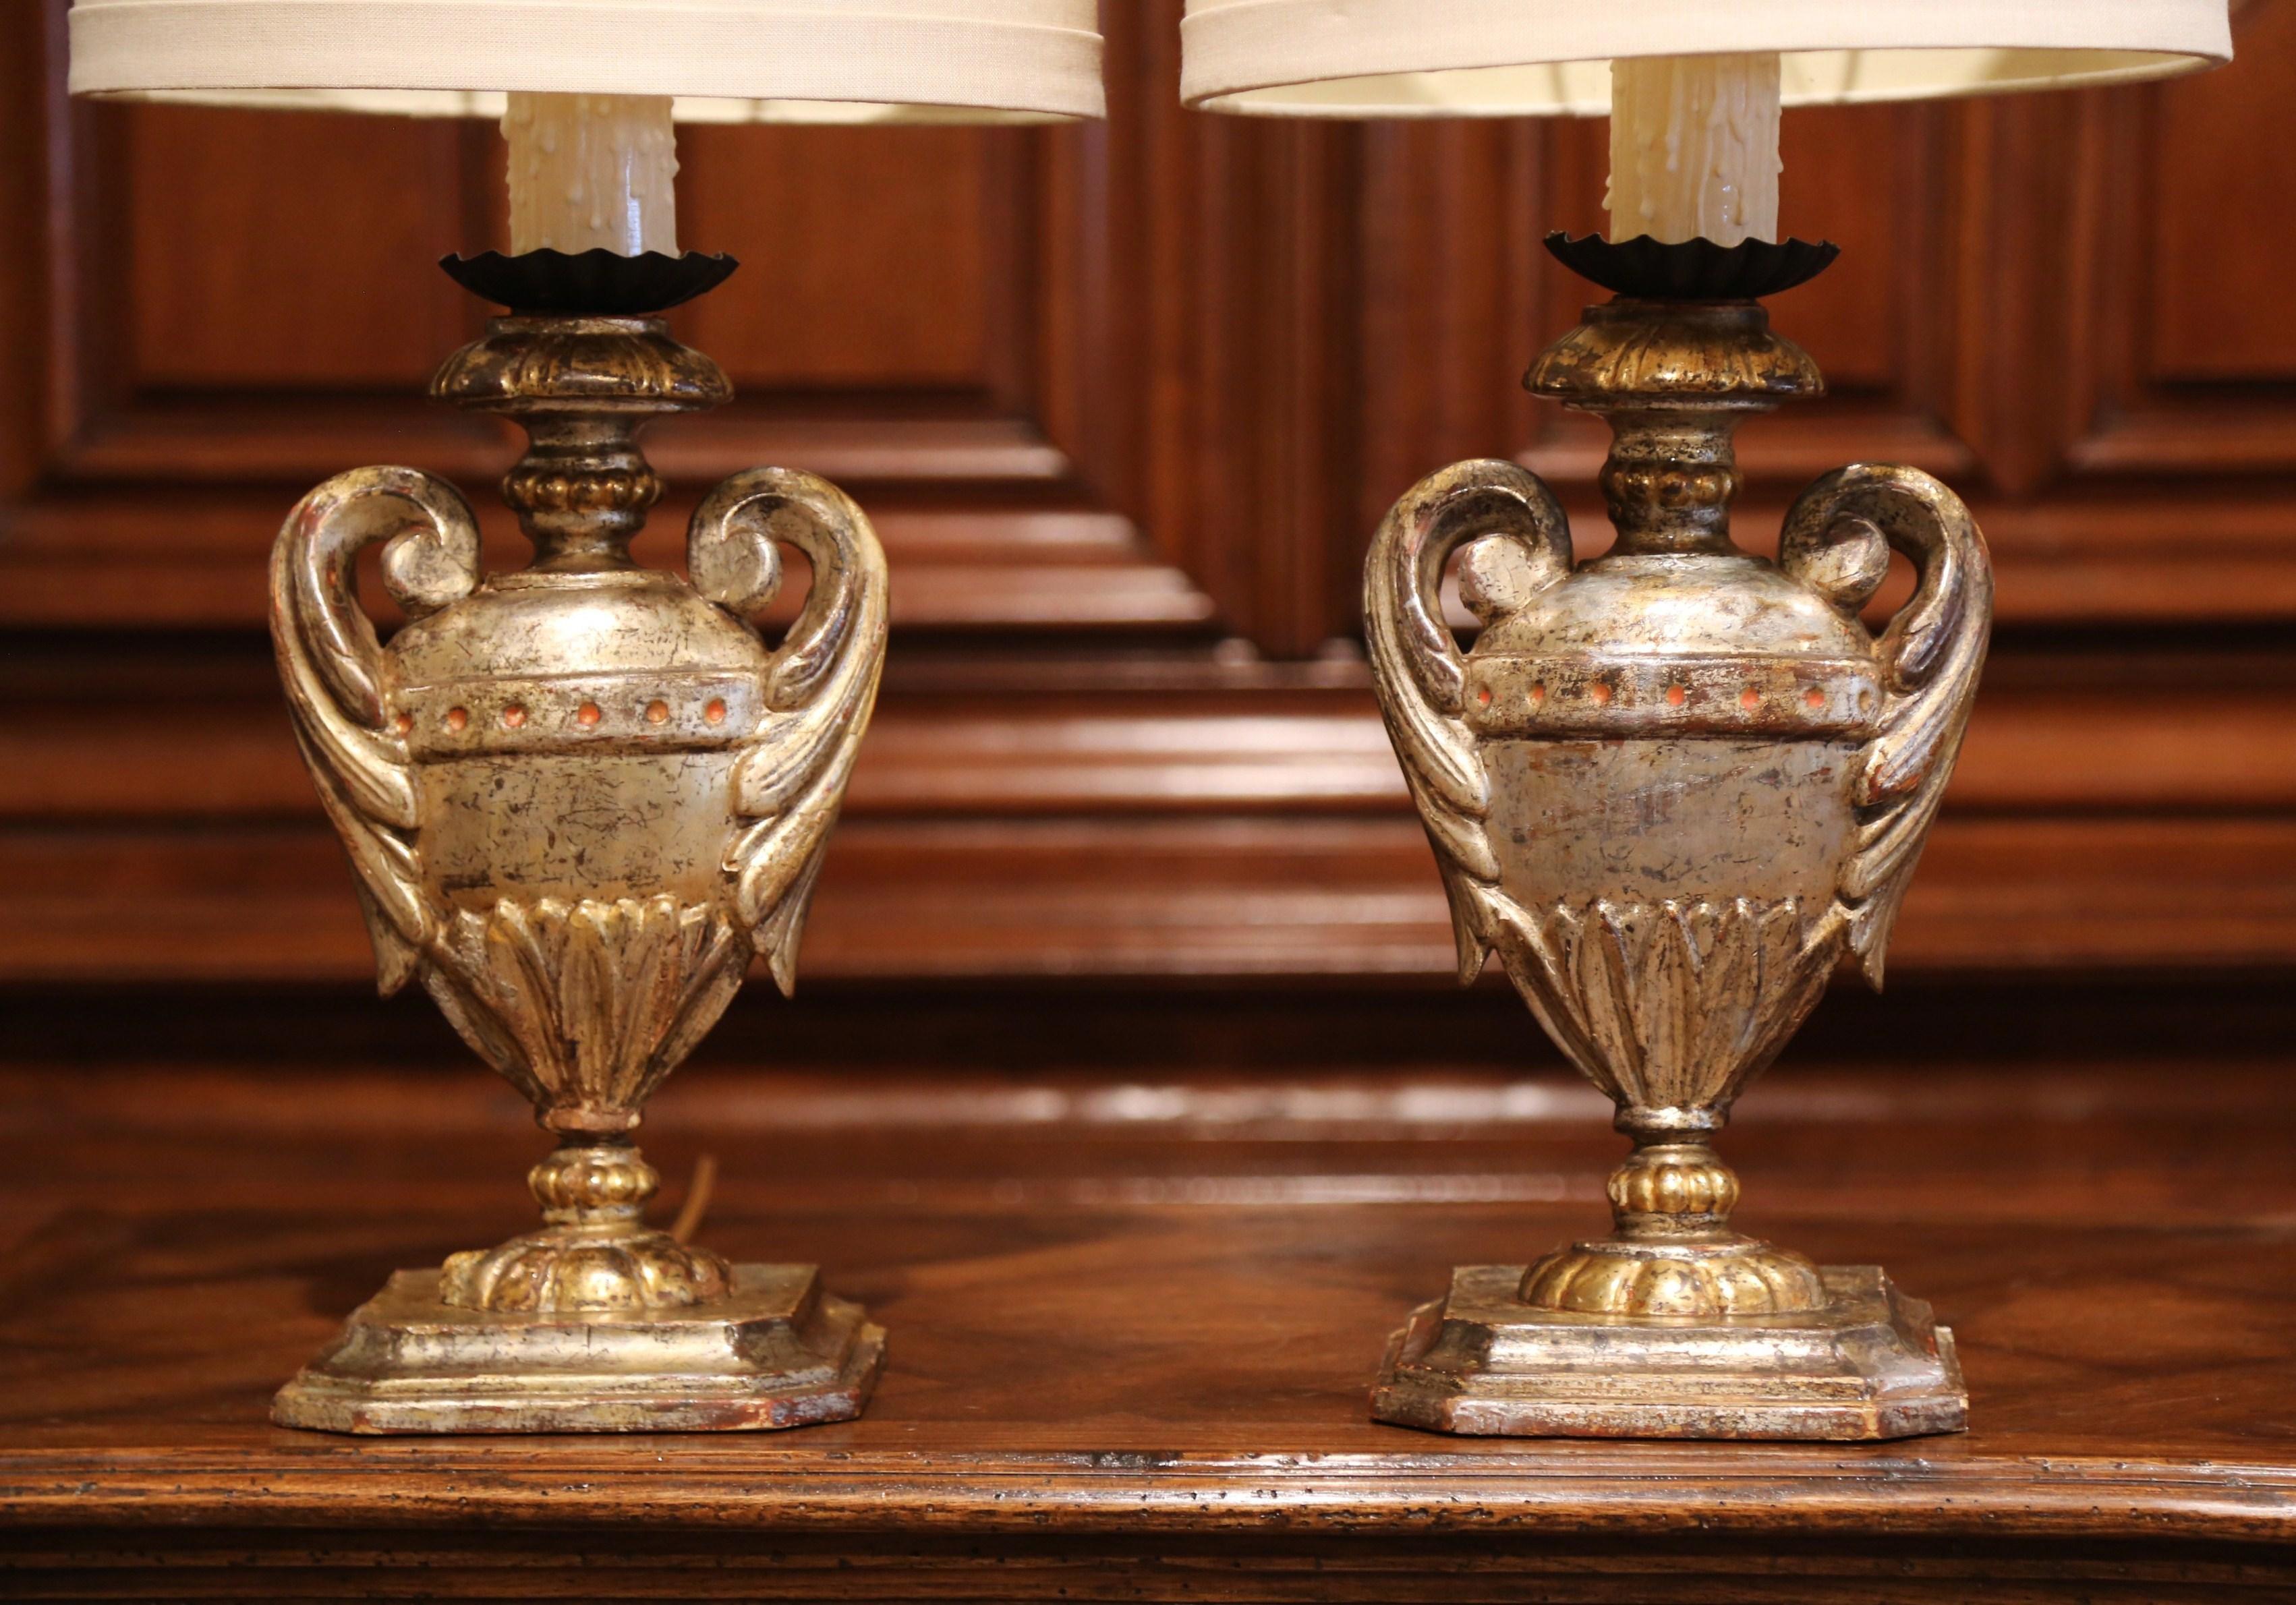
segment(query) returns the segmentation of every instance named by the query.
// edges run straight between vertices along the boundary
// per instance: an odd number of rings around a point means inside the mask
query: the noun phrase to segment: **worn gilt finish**
[[[274,553],[272,611],[278,659],[305,756],[352,860],[385,994],[418,979],[466,1042],[529,1098],[559,1145],[529,1175],[545,1224],[493,1249],[455,1255],[431,1282],[402,1278],[355,1317],[342,1342],[279,1396],[285,1423],[364,1431],[776,1426],[857,1413],[881,1346],[856,1307],[816,1296],[810,1267],[737,1266],[644,1224],[658,1178],[630,1142],[646,1099],[723,1013],[755,954],[789,990],[808,901],[878,684],[888,615],[884,561],[865,515],[834,487],[806,474],[762,469],[726,480],[695,512],[687,539],[692,583],[636,565],[627,550],[661,489],[635,441],[648,418],[717,405],[731,394],[716,364],[672,340],[658,318],[509,317],[446,363],[432,387],[442,400],[516,418],[531,444],[502,486],[537,552],[527,570],[481,578],[476,523],[450,485],[407,468],[359,469],[320,485],[291,512]],[[782,544],[803,553],[814,576],[806,606],[778,649],[767,649],[749,620],[779,589]],[[410,621],[383,647],[355,595],[358,554],[380,542],[381,580]],[[804,1295],[757,1298],[764,1283]]]
[[[1463,981],[1495,954],[1551,1037],[1618,1106],[1617,1126],[1636,1145],[1609,1183],[1615,1230],[1520,1267],[1469,1267],[1398,1337],[1374,1399],[1382,1419],[1457,1431],[1690,1437],[1879,1437],[1958,1428],[1966,1412],[1950,1335],[1871,1267],[1827,1268],[1731,1230],[1739,1183],[1710,1146],[1734,1101],[1800,1026],[1845,956],[1879,986],[1890,928],[1953,765],[1986,651],[1992,583],[1984,545],[1964,505],[1938,481],[1912,469],[1858,464],[1820,478],[1789,512],[1776,562],[1739,551],[1728,535],[1735,426],[1747,414],[1823,389],[1816,366],[1751,303],[1620,300],[1595,307],[1532,367],[1532,391],[1608,417],[1615,437],[1601,480],[1619,539],[1604,556],[1575,567],[1565,515],[1540,479],[1510,463],[1464,463],[1414,487],[1382,524],[1366,567],[1366,615],[1380,701],[1450,895]],[[1913,561],[1918,588],[1876,641],[1858,617],[1883,579],[1892,547]],[[1439,613],[1439,585],[1456,551],[1461,595],[1484,627],[1464,656]]]

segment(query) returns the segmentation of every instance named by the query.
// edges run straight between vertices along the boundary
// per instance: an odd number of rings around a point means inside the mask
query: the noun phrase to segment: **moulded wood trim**
[[[2212,476],[2296,472],[2296,399],[2258,386],[2258,393],[2243,398],[2144,405],[2109,415],[2068,448],[2068,463],[2079,473]]]
[[[954,561],[905,563],[896,582],[890,616],[895,628],[1024,633],[1034,631],[1137,632],[1181,630],[1193,635],[1210,626],[1214,604],[1182,570],[1159,564],[996,565]],[[245,628],[258,623],[265,573],[259,559],[226,563],[51,561],[0,563],[0,624],[39,627]]]
[[[1336,813],[1409,815],[1408,794],[1367,688],[1182,699],[1168,694],[888,696],[873,723],[845,802],[846,817],[1007,818]],[[2296,748],[2283,700],[2269,684],[1993,690],[1981,694],[1951,786],[1955,813],[2296,813]],[[234,697],[146,701],[127,719],[107,692],[86,702],[42,696],[0,725],[0,822],[313,820],[318,816],[311,786],[277,702]]]
[[[49,562],[186,565],[266,561],[275,529],[306,486],[160,496],[127,494],[55,495],[0,512],[1,565]],[[1151,562],[1136,526],[1121,514],[1083,508],[943,508],[873,496],[872,522],[893,559],[1026,567],[1043,563],[1118,566]],[[488,568],[520,567],[530,554],[509,512],[481,493],[472,499],[484,535],[484,561]],[[699,497],[691,487],[673,490],[654,512],[636,548],[641,559],[657,557],[674,568],[675,543]]]
[[[2073,207],[2062,248],[2070,265],[2063,294],[2050,309],[2062,327],[2052,332],[2066,352],[2061,437],[2063,466],[2075,479],[2135,474],[2191,476],[2285,473],[2296,468],[2296,375],[2259,373],[2248,381],[2186,381],[2154,373],[2145,349],[2156,297],[2163,293],[2152,250],[2161,225],[2160,189],[2178,180],[2162,168],[2158,123],[2165,95],[2205,93],[2204,85],[2158,85],[2079,96]],[[2249,53],[2258,40],[2242,39],[2239,71],[2285,72],[2287,62]],[[2247,35],[2263,6],[2240,23]]]
[[[855,817],[840,829],[808,929],[805,973],[842,979],[1419,977],[1436,985],[1454,966],[1446,903],[1416,822],[1398,815],[1375,818],[1311,816],[947,821]],[[1891,948],[1892,970],[2285,968],[2296,952],[2296,818],[1948,817],[1938,824]],[[207,829],[38,827],[0,831],[0,980],[14,982],[346,982],[370,977],[373,964],[338,845],[322,824]]]
[[[2116,622],[2167,626],[2211,623],[2282,623],[2296,618],[2296,553],[2176,561],[2161,556],[2030,556],[2014,552],[1996,554],[1997,621],[2017,624],[2081,625]]]
[[[880,486],[961,487],[969,494],[992,486],[1010,493],[1078,485],[1078,466],[1032,420],[1013,416],[967,416],[955,411],[940,415],[914,405],[845,416],[790,415],[788,411],[742,410],[737,406],[648,432],[647,456],[667,479],[706,485],[763,462],[798,464],[861,494]]]
[[[2219,486],[2177,488],[2151,484],[2110,495],[2101,485],[2031,503],[1972,494],[1970,504],[1990,547],[1997,575],[1996,620],[2003,625],[2119,623],[2170,626],[2207,621],[2278,621],[2296,618],[2296,502],[2267,486],[2248,493]],[[1733,509],[1733,536],[1747,550],[1773,554],[1788,502],[1763,486]],[[1582,490],[1566,489],[1563,498],[1579,560],[1599,556],[1613,539],[1604,510]],[[1472,617],[1455,605],[1451,622],[1470,628]]]
[[[2296,504],[2267,489],[2251,495],[2136,490],[2120,496],[2059,496],[2037,504],[1978,499],[1974,510],[1992,547],[1999,578],[1996,616],[2005,624],[2284,619],[2296,618]],[[261,626],[266,547],[297,487],[205,496],[57,495],[0,512],[0,625],[101,627]],[[1214,601],[1190,571],[1159,559],[1128,519],[1091,509],[909,509],[865,494],[894,561],[894,618],[897,628],[1204,630],[1219,616]],[[1757,551],[1773,545],[1784,503],[1759,495],[1741,506],[1734,522],[1742,543]],[[1596,555],[1611,539],[1601,508],[1575,495],[1570,506],[1580,555]],[[682,497],[661,508],[641,551],[657,561],[670,554],[684,511]],[[513,562],[519,548],[504,513],[480,504],[502,562]]]
[[[263,627],[269,541],[297,492],[283,488],[193,498],[144,495],[59,496],[0,512],[0,626]],[[1184,570],[1158,559],[1127,518],[1091,509],[933,510],[877,508],[873,519],[893,564],[892,618],[897,628],[1034,632],[1046,630],[1203,632],[1214,619],[1214,602]],[[676,495],[658,510],[639,547],[643,561],[671,563],[692,498]],[[517,568],[524,555],[507,513],[477,497],[490,568]]]
[[[980,134],[1001,147],[988,227],[1005,289],[981,382],[849,389],[758,389],[709,416],[677,420],[649,433],[648,452],[676,496],[763,462],[801,466],[837,481],[876,511],[882,495],[965,529],[898,567],[894,618],[904,628],[1201,632],[1217,610],[1177,524],[1196,525],[1195,482],[1225,472],[1246,438],[1191,439],[1180,456],[1166,415],[1148,416],[1150,393],[1170,394],[1178,351],[1138,326],[1140,256],[1110,242],[1176,232],[1160,205],[1175,192],[1166,145],[1136,161],[1103,131],[1082,129]],[[56,170],[36,224],[66,274],[45,288],[55,332],[47,378],[62,402],[29,496],[0,509],[0,624],[124,628],[259,624],[261,544],[299,489],[359,463],[410,462],[460,481],[491,528],[501,522],[481,491],[517,454],[518,431],[493,420],[447,413],[405,385],[336,393],[306,386],[202,393],[135,387],[92,311],[120,301],[119,251],[86,249],[114,210],[98,186],[119,179],[101,116],[81,107],[52,118]],[[1155,42],[1118,28],[1111,62],[1134,123],[1161,116],[1177,62]],[[1041,519],[998,528],[978,515],[1003,503],[1124,528],[1123,549],[1045,540]],[[46,100],[62,108],[62,57],[52,38],[25,66]],[[189,489],[245,493],[244,511],[190,504]],[[487,192],[472,149],[462,161],[464,198]]]
[[[529,1528],[569,1524],[770,1538],[772,1568],[804,1586],[862,1568],[816,1534],[878,1536],[890,1519],[917,1537],[914,1553],[861,1550],[907,1588],[966,1587],[983,1568],[982,1544],[1007,1534],[1066,1544],[992,1560],[1017,1598],[1070,1598],[1082,1555],[1095,1576],[1146,1590],[1208,1572],[1229,1579],[1243,1599],[1338,1571],[1349,1598],[1391,1597],[1430,1576],[1426,1540],[1439,1538],[1457,1560],[1535,1586],[1543,1579],[1493,1534],[1570,1533],[1554,1577],[1627,1576],[1655,1593],[1687,1588],[1710,1599],[1772,1597],[1781,1565],[1766,1560],[1742,1593],[1730,1576],[1750,1544],[1792,1544],[1815,1531],[1836,1552],[1845,1532],[1898,1534],[1885,1557],[1824,1569],[1796,1557],[1791,1575],[1856,1588],[1882,1569],[1906,1581],[1899,1599],[1974,1598],[1985,1573],[1957,1557],[1940,1572],[1900,1552],[1909,1532],[1924,1550],[2039,1535],[2092,1552],[2130,1536],[2243,1543],[2254,1556],[2115,1564],[2112,1576],[2174,1575],[2221,1600],[2279,1592],[2294,1475],[2275,1465],[2039,1454],[1979,1460],[1904,1449],[1887,1461],[1808,1445],[1768,1445],[1757,1465],[1660,1444],[1464,1453],[1438,1443],[1410,1454],[1323,1453],[1300,1430],[1279,1431],[1276,1452],[1036,1451],[1042,1426],[968,1423],[964,1451],[774,1445],[774,1476],[758,1476],[757,1447],[680,1444],[674,1470],[656,1454],[603,1470],[594,1449],[540,1440],[510,1456],[445,1441],[414,1462],[358,1445],[341,1466],[273,1446],[242,1447],[215,1429],[168,1448],[23,1445],[0,1458],[7,1524],[63,1532],[37,1552],[42,1562],[112,1574],[176,1547],[161,1532],[248,1529],[229,1557],[291,1584],[327,1522],[450,1535],[450,1546],[368,1538],[352,1552],[468,1574],[472,1541],[449,1525],[476,1518],[510,1538],[488,1583],[514,1563],[566,1570],[564,1540],[537,1556]],[[689,1538],[641,1550],[678,1577],[725,1568],[747,1545]],[[2030,1550],[2008,1564],[2025,1598],[2046,1599],[2058,1581],[2086,1591],[2095,1570],[2046,1571]],[[1204,1550],[1210,1536],[1289,1532],[1274,1553]],[[1728,1561],[1659,1540],[1688,1529],[1718,1544]],[[101,1544],[64,1527],[75,1516],[119,1537]],[[1642,1565],[1623,1561],[1599,1541],[1631,1538]],[[1672,1579],[1660,1561],[1687,1560],[1695,1576]],[[1346,1540],[1343,1565],[1310,1540]],[[1180,1568],[1144,1561],[1178,1544]],[[1121,1261],[1136,1279],[1136,1238]]]
[[[498,472],[516,455],[513,430],[500,422],[427,405],[417,397],[275,394],[140,398],[83,418],[74,433],[51,454],[42,476],[45,485],[79,487],[278,484],[315,482],[358,463],[410,461],[438,472],[463,478]]]
[[[517,453],[517,432],[496,420],[455,414],[414,397],[267,394],[142,399],[92,418],[47,466],[50,479],[73,483],[259,484],[315,481],[358,463],[413,461],[438,471],[469,477],[496,474]],[[942,409],[905,396],[822,401],[836,416],[757,405],[676,421],[647,433],[647,456],[668,480],[707,483],[761,463],[793,463],[857,488],[890,484],[996,485],[1034,488],[1073,480],[1076,465],[1029,421],[951,405]]]
[[[980,1173],[941,1141],[952,1128],[1046,1145],[1123,1142],[1179,1165],[1187,1181],[1301,1184],[1291,1201],[1334,1204],[1430,1198],[1448,1181],[1569,1175],[1562,1197],[1595,1206],[1618,1151],[1611,1101],[1560,1058],[1418,1039],[1408,1023],[1468,1013],[1449,996],[1390,987],[1347,1003],[1313,988],[1326,1018],[1300,1029],[1301,995],[1284,989],[1191,1000],[1196,1020],[1224,1015],[1226,1029],[1209,1040],[1183,1030],[1122,1064],[1152,1081],[1097,1075],[1092,1049],[1156,1002],[1105,989],[1043,1007],[1063,1026],[1093,1019],[1094,1036],[1027,1044],[1027,1060],[983,1074],[977,1053],[949,1061],[872,1052],[880,1034],[819,1044],[879,1004],[853,994],[815,1010],[797,1039],[781,1001],[747,995],[644,1120],[647,1143],[916,1135],[953,1174],[900,1173],[949,1200],[978,1203],[1009,1171]],[[2267,1052],[2209,1060],[2206,1077],[2188,1073],[2199,1058],[2132,1043],[2126,1057],[2085,1046],[2042,1060],[1964,1045],[1935,1059],[1891,1049],[1840,1058],[1813,1042],[1762,1080],[1751,1124],[1734,1118],[1730,1142],[1742,1165],[1757,1135],[1892,1129],[1892,1159],[1910,1171],[1933,1165],[1978,1122],[2012,1147],[2038,1127],[2071,1139],[2034,1150],[2013,1169],[1964,1150],[1924,1179],[1922,1207],[1959,1222],[2026,1220],[2103,1227],[2277,1225],[2268,1199],[2230,1204],[2231,1169],[2195,1150],[2189,1183],[2097,1189],[2102,1168],[2134,1183],[2163,1119],[2210,1123],[2265,1148],[2285,1138],[2256,1120],[2259,1101],[2281,1099],[2285,1069]],[[129,1144],[165,1143],[185,1168],[218,1140],[264,1147],[278,1165],[203,1173],[206,1208],[275,1208],[302,1183],[332,1177],[328,1160],[267,1147],[314,1134],[449,1145],[533,1139],[530,1105],[490,1077],[402,1056],[356,1035],[364,1007],[306,997],[288,1002],[297,1016],[349,1015],[349,1034],[298,1052],[278,1026],[226,1065],[185,1052],[86,1063],[32,1049],[0,1061],[0,1138],[20,1145],[67,1129]],[[1800,1216],[1845,1208],[1837,1172],[1765,1167],[1760,1185],[1764,1212]],[[1087,1203],[1151,1179],[1099,1152],[1035,1180],[1062,1203]],[[1334,1142],[1342,1163],[1369,1158],[1356,1143],[1407,1143],[1399,1166],[1297,1170],[1268,1162],[1300,1142]],[[180,1202],[180,1178],[142,1169],[70,1177],[115,1201]],[[979,1028],[1013,1001],[941,991],[913,999],[917,1016]],[[1250,1051],[1289,1024],[1302,1050],[1270,1076]],[[1352,1057],[1332,1050],[1373,1011],[1398,1024]],[[1907,1196],[1895,1178],[1866,1208],[1902,1218]],[[1958,1171],[1985,1164],[1993,1186],[1967,1191]],[[2095,995],[2086,988],[2049,998],[2051,1013]],[[2017,996],[1995,994],[1978,1005],[2021,1012]],[[1529,1018],[1507,1013],[1510,1038],[1536,1033]],[[471,1194],[498,1203],[500,1178],[488,1176]],[[430,1202],[448,1212],[465,1206],[445,1186]],[[284,1040],[281,1063],[262,1050]]]
[[[1997,618],[2005,623],[2131,622],[2169,626],[2199,621],[2276,621],[2296,617],[2296,502],[2269,485],[2248,490],[2221,486],[2184,492],[2135,486],[2118,495],[2099,485],[2033,504],[1979,499],[1972,505],[1993,552],[1997,579]]]
[[[1847,463],[1882,461],[1906,463],[1948,479],[1967,479],[1977,465],[1976,456],[1941,419],[1889,403],[1856,401],[1824,404],[1824,411],[1790,411],[1749,419],[1737,436],[1738,463],[1748,485],[1762,488],[1794,487]],[[1538,440],[1516,452],[1516,461],[1560,486],[1593,487],[1607,452],[1610,430],[1597,420],[1573,413],[1551,421]]]

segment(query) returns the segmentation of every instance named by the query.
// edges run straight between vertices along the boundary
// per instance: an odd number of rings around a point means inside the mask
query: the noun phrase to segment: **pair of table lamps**
[[[1736,1094],[1777,1052],[1846,961],[1879,984],[1891,925],[1951,768],[1987,649],[1991,585],[1984,543],[1953,493],[1915,470],[1858,464],[1822,477],[1790,511],[1775,562],[1731,543],[1736,424],[1824,385],[1808,356],[1770,330],[1760,300],[1824,269],[1833,247],[1775,238],[1781,107],[2148,78],[2229,59],[2227,0],[1187,0],[1183,95],[1203,110],[1285,117],[1611,114],[1611,237],[1548,241],[1564,262],[1613,293],[1532,365],[1534,392],[1608,418],[1614,439],[1600,479],[1617,542],[1583,564],[1548,488],[1510,462],[1456,464],[1406,492],[1374,538],[1365,610],[1374,685],[1450,899],[1464,980],[1495,954],[1563,1052],[1614,1101],[1633,1151],[1609,1181],[1614,1231],[1525,1265],[1466,1267],[1395,1336],[1372,1396],[1380,1420],[1467,1433],[1857,1439],[1956,1429],[1967,1412],[1950,1333],[1874,1267],[1825,1267],[1730,1230],[1739,1183],[1711,1146]],[[483,576],[473,516],[453,487],[412,468],[356,469],[317,487],[287,518],[272,563],[273,635],[301,748],[351,857],[385,992],[418,979],[473,1049],[529,1096],[557,1146],[529,1175],[545,1224],[504,1245],[397,1275],[275,1402],[282,1424],[365,1433],[791,1427],[859,1414],[884,1361],[883,1333],[803,1265],[737,1265],[644,1224],[656,1178],[631,1141],[646,1099],[726,1008],[754,958],[790,987],[807,905],[875,692],[886,635],[888,569],[865,514],[826,481],[773,467],[738,475],[705,497],[688,529],[687,579],[636,565],[627,548],[661,489],[636,441],[650,419],[726,400],[723,373],[670,338],[660,314],[724,280],[732,263],[676,250],[673,119],[1090,118],[1103,110],[1095,0],[77,0],[70,18],[75,92],[504,118],[514,250],[447,261],[457,280],[508,311],[438,373],[437,399],[516,419],[530,443],[501,487],[536,549],[529,569]],[[779,588],[784,545],[811,565],[807,602],[771,647],[751,621]],[[381,579],[409,620],[384,646],[357,598],[359,554],[379,544]],[[1896,551],[1912,561],[1916,588],[1877,639],[1860,618]],[[1482,632],[1463,654],[1439,598],[1451,563]]]

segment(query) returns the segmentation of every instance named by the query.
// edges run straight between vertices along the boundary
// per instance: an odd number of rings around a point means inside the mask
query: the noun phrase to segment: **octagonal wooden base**
[[[1447,1298],[1418,1308],[1391,1342],[1371,1400],[1375,1420],[1426,1429],[1471,1435],[1731,1439],[1876,1440],[1964,1429],[1968,1404],[1950,1330],[1935,1324],[1928,1305],[1899,1294],[1877,1266],[1822,1268],[1829,1304],[1815,1314],[1696,1319],[1597,1315],[1532,1308],[1519,1299],[1525,1266],[1458,1266]]]
[[[858,1306],[823,1293],[814,1265],[738,1265],[730,1298],[701,1306],[625,1314],[517,1314],[465,1310],[439,1303],[438,1271],[402,1271],[350,1317],[340,1338],[275,1396],[271,1416],[281,1426],[365,1434],[695,1431],[776,1429],[854,1418],[861,1413],[883,1363],[884,1336]]]

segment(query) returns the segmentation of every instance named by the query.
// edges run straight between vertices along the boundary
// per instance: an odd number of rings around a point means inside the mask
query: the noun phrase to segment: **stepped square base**
[[[1614,1316],[1538,1309],[1520,1301],[1524,1265],[1458,1266],[1447,1298],[1418,1308],[1391,1342],[1371,1399],[1374,1420],[1463,1435],[1871,1441],[1964,1429],[1968,1403],[1950,1331],[1935,1323],[1928,1305],[1898,1293],[1878,1266],[1823,1267],[1827,1305],[1804,1314],[1704,1318]]]
[[[883,1363],[884,1336],[857,1305],[822,1293],[815,1265],[736,1265],[731,1296],[713,1303],[677,1309],[585,1315],[502,1314],[458,1308],[439,1303],[438,1271],[402,1271],[350,1317],[340,1339],[275,1396],[272,1417],[281,1426],[363,1434],[695,1431],[776,1429],[851,1419],[861,1413]]]

